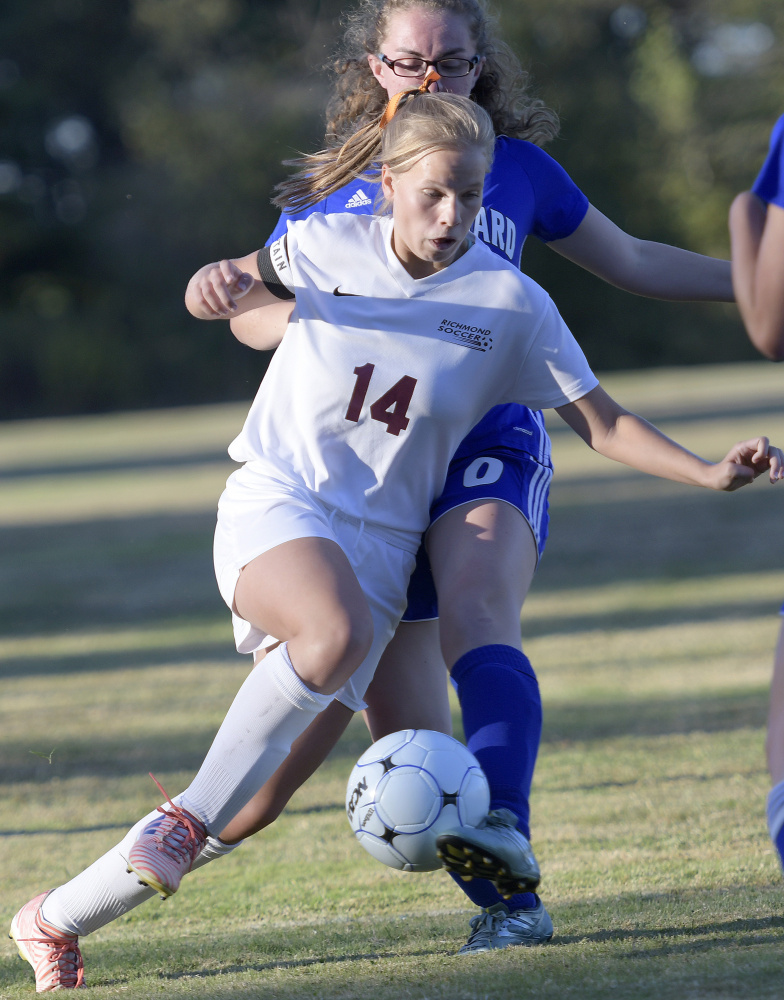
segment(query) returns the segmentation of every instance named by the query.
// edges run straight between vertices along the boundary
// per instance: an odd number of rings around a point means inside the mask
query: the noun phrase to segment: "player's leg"
[[[440,647],[438,620],[401,622],[382,655],[372,681],[365,695],[367,705],[364,714],[371,737],[374,741],[390,733],[409,728],[431,729],[451,734],[451,715],[447,691],[447,674]],[[354,710],[341,703],[339,694],[292,745],[290,754],[274,774],[220,834],[220,842],[235,844],[261,830],[275,820],[296,790],[312,775],[338,741],[354,714]]]
[[[451,733],[451,725],[442,642],[448,647],[448,654],[454,661],[477,645],[486,646],[491,639],[520,649],[519,611],[537,562],[532,533],[517,509],[505,503],[483,501],[458,507],[439,518],[432,530],[436,547],[441,537],[450,555],[444,558],[445,574],[454,572],[454,595],[449,584],[442,584],[450,611],[445,625],[440,627],[435,587],[428,559],[421,551],[407,592],[408,608],[391,642],[387,645],[367,694],[366,722],[374,740],[404,728],[428,728]],[[483,552],[491,538],[494,550],[487,549],[489,566],[474,558],[474,541],[478,529]],[[496,557],[499,547],[510,566],[500,567]],[[480,573],[466,580],[473,570]]]
[[[182,795],[184,817],[175,816],[181,837],[183,824],[196,816],[208,830],[226,831],[227,825],[283,763],[293,743],[332,698],[335,687],[342,706],[314,728],[315,735],[337,740],[352,712],[364,706],[362,698],[380,656],[404,608],[405,583],[411,571],[414,556],[335,511],[327,520],[334,539],[314,535],[275,546],[247,563],[232,590],[222,589],[240,618],[262,635],[273,633],[287,640],[256,665],[235,699],[195,779]],[[163,894],[176,891],[182,872],[190,868],[185,858],[172,879],[160,879],[155,872],[167,866],[153,840],[160,840],[160,830],[147,828],[128,853],[129,868]],[[281,786],[312,771],[330,747],[314,737],[292,765],[281,777]],[[308,670],[303,680],[287,653],[290,647]],[[283,801],[292,791],[287,785]]]
[[[293,742],[331,701],[335,692],[363,662],[373,642],[373,624],[371,614],[354,571],[339,544],[328,537],[304,537],[281,543],[255,557],[243,567],[234,590],[234,609],[238,617],[260,632],[276,635],[285,641],[252,670],[232,704],[194,780],[182,794],[183,810],[168,809],[159,823],[147,826],[128,854],[129,869],[164,896],[173,893],[203,845],[208,831],[220,833],[287,758]],[[161,837],[171,849],[160,849]]]
[[[388,733],[408,728],[428,728],[451,733],[451,717],[445,683],[446,670],[441,651],[437,620],[418,621],[401,622],[394,638],[386,648],[366,697],[368,706],[365,715],[372,737],[377,740]],[[520,894],[505,900],[490,880],[474,878],[469,882],[453,875],[456,883],[476,905],[483,908],[482,913],[472,919],[469,940],[460,950],[461,954],[475,953],[515,944],[534,944],[549,940],[553,933],[552,922],[540,899],[534,893]],[[519,842],[510,846],[516,855],[519,850]],[[507,831],[495,828],[503,836]]]
[[[472,921],[472,933],[460,953],[469,954],[515,944],[534,944],[549,940],[553,932],[551,918],[533,891],[538,881],[538,867],[529,847],[530,790],[541,732],[541,702],[536,677],[520,646],[519,614],[537,563],[537,548],[528,524],[517,509],[507,503],[489,500],[450,512],[435,524],[428,540],[440,598],[443,642],[460,701],[467,745],[475,753],[487,774],[491,790],[491,811],[483,830],[450,832],[439,841],[446,865],[455,876],[470,876],[470,882],[457,883],[484,912]]]
[[[365,697],[367,705],[364,714],[367,726],[374,741],[388,734],[405,729],[430,729],[451,735],[452,723],[447,684],[448,675],[441,651],[438,619],[420,621],[401,621],[392,639],[385,649]]]
[[[427,545],[438,596],[441,642],[444,658],[450,669],[471,650],[488,645],[500,644],[521,649],[520,612],[534,575],[538,560],[536,541],[529,525],[519,509],[505,501],[488,498],[461,506],[447,512],[434,523],[428,532]]]
[[[355,711],[367,708],[370,716],[369,728],[374,739],[401,728],[430,728],[448,731],[451,722],[445,681],[446,673],[437,645],[437,631],[431,627],[430,648],[433,654],[430,658],[406,636],[400,641],[392,638],[404,605],[402,598],[404,583],[411,571],[411,556],[395,547],[383,543],[370,532],[360,532],[358,537],[345,537],[345,550],[351,552],[352,564],[363,586],[373,620],[373,648],[363,665],[337,693],[333,702],[293,745],[290,754],[278,770],[221,833],[221,840],[233,843],[263,828],[275,819],[294,792],[315,770],[338,741]],[[356,530],[338,518],[333,526],[339,535]],[[392,645],[400,650],[399,658],[388,658],[383,668],[381,662]],[[383,674],[377,685],[374,670]],[[394,672],[398,666],[402,671],[398,678]],[[427,672],[416,667],[429,667]]]
[[[541,702],[535,676],[520,646],[520,610],[537,564],[537,550],[529,526],[517,509],[505,503],[489,500],[452,511],[435,523],[428,541],[440,597],[442,641],[460,702],[467,745],[478,757],[491,785],[491,809],[510,809],[518,815],[522,832],[529,837],[529,793],[541,732]]]
[[[128,912],[155,895],[155,891],[127,874],[127,854],[145,826],[160,816],[157,808],[137,822],[117,844],[87,868],[65,884],[33,898],[15,915],[10,934],[16,941],[21,955],[33,966],[39,991],[74,988],[84,981],[83,963],[78,940]],[[224,844],[216,838],[209,837],[194,865],[194,869],[231,852],[235,846]],[[174,803],[181,805],[178,796]]]
[[[448,731],[451,721],[445,682],[446,673],[438,644],[437,629],[434,622],[430,624],[429,656],[408,637],[396,644],[400,651],[399,658],[389,660],[379,686],[372,680],[368,692],[364,692],[363,672],[341,687],[333,701],[294,742],[287,758],[261,788],[220,833],[220,843],[235,844],[266,827],[278,816],[295,791],[310,777],[337,743],[355,712],[371,702],[371,691],[375,690],[376,721],[369,727],[374,739],[400,728],[430,728]],[[376,571],[371,576],[404,580],[409,570],[409,558],[373,540],[370,533],[360,532],[360,538],[346,538],[346,548],[351,551],[356,571],[363,575],[374,628],[373,650],[367,661],[372,665],[383,649],[401,609],[389,606],[366,572],[368,564]],[[334,528],[340,532],[347,528],[338,518]],[[394,672],[399,666],[402,674],[396,681]],[[418,666],[429,665],[427,676]],[[257,662],[262,662],[266,654],[259,654]],[[389,709],[384,703],[386,698],[393,707]],[[372,676],[365,663],[364,672]],[[382,730],[384,723],[393,728]]]
[[[780,863],[784,868],[784,621],[783,619],[775,654],[770,692],[769,713],[766,746],[767,760],[772,786],[767,799],[767,815],[770,834],[778,853]]]
[[[447,867],[456,875],[470,876],[471,882],[458,882],[472,901],[483,908],[483,914],[472,921],[472,934],[460,953],[467,954],[515,944],[542,943],[553,935],[552,923],[540,899],[531,891],[519,891],[538,883],[538,867],[529,850],[529,796],[541,732],[541,702],[535,674],[520,647],[520,610],[537,564],[537,549],[530,527],[517,508],[491,499],[451,511],[434,524],[428,539],[441,612],[442,639],[460,700],[466,743],[482,764],[491,788],[491,813],[483,830],[455,830],[439,840]]]
[[[79,939],[106,925],[157,894],[155,890],[127,874],[127,855],[144,828],[161,816],[156,808],[136,823],[120,842],[85,870],[63,885],[31,901],[15,918],[17,935],[28,942],[26,958],[40,974],[40,983],[68,988],[83,980],[83,964],[79,947]],[[313,773],[343,733],[354,711],[334,700],[294,743],[290,754],[258,794],[259,803],[252,802],[230,822],[219,838],[210,836],[192,866],[193,871],[212,861],[229,854],[242,840],[273,821],[296,789]],[[175,796],[174,803],[181,807],[181,796]]]
[[[252,670],[234,701],[197,776],[183,795],[138,823],[124,841],[70,883],[46,897],[38,896],[18,912],[11,927],[23,956],[34,966],[38,988],[50,989],[51,968],[56,967],[60,987],[69,988],[82,973],[77,935],[87,933],[124,913],[157,891],[166,896],[177,889],[182,875],[191,870],[199,854],[220,854],[232,849],[215,838],[210,846],[209,831],[220,831],[286,757],[290,745],[333,698],[312,689],[296,672],[284,644]],[[338,544],[326,538],[307,538],[281,544],[251,562],[244,587],[237,587],[238,608],[259,630],[272,621],[282,636],[291,635],[307,666],[307,681],[324,689],[333,687],[361,661],[372,637],[372,621],[359,584]],[[283,595],[298,594],[300,611],[284,610],[277,619],[274,599],[268,592],[276,589]],[[323,648],[323,635],[331,636],[332,647]],[[318,640],[310,634],[322,627],[326,630]],[[318,649],[323,649],[323,660],[318,663]]]
[[[269,825],[278,817],[294,793],[317,769],[337,743],[354,715],[354,711],[339,702],[336,698],[322,713],[317,716],[303,734],[294,741],[289,754],[280,766],[240,812],[229,822],[220,835],[220,842],[235,845]]]
[[[254,559],[242,569],[234,591],[234,605],[239,616],[256,627],[282,639],[298,675],[312,690],[333,694],[353,673],[368,653],[373,637],[372,617],[360,585],[346,554],[336,542],[328,538],[307,536],[278,545]],[[279,646],[268,654],[259,666],[273,659],[283,646]]]
[[[491,790],[492,822],[482,831],[470,834],[474,848],[484,851],[491,840],[499,849],[497,855],[510,871],[532,883],[538,870],[528,845],[529,793],[541,733],[541,701],[535,675],[520,646],[520,611],[546,539],[548,523],[547,498],[552,472],[549,443],[541,415],[519,407],[504,407],[495,409],[467,439],[450,467],[444,494],[434,506],[427,542],[436,581],[442,645],[460,698],[466,741],[487,772]],[[474,878],[469,882],[456,880],[468,897],[483,909],[464,952],[548,940],[552,933],[550,918],[533,892],[519,892],[506,899],[489,879]],[[507,896],[512,886],[502,878],[498,881]],[[461,867],[451,854],[444,867]],[[498,445],[486,451],[487,439],[497,439]],[[473,849],[465,840],[461,847]],[[513,932],[505,932],[514,921]]]
[[[402,621],[382,654],[374,676],[365,694],[365,719],[373,741],[402,729],[416,728],[431,729],[451,734],[451,715],[447,690],[447,673],[441,652],[434,590],[427,560],[421,596],[417,584],[419,566],[413,574],[408,593],[411,607],[422,608],[427,600],[426,620]],[[334,700],[293,744],[290,754],[274,774],[219,835],[222,842],[234,844],[266,827],[278,816],[293,794],[314,772],[338,741],[352,717],[355,709],[340,702],[343,695],[340,691]]]
[[[40,905],[40,919],[47,925],[56,927],[61,935],[75,938],[84,937],[134,908],[155,895],[155,890],[127,876],[127,854],[142,830],[159,815],[156,808],[136,823],[119,843],[77,876],[47,894],[44,905]],[[291,753],[254,799],[228,825],[219,838],[210,837],[190,870],[195,870],[218,858],[228,855],[246,837],[272,822],[279,814],[291,794],[317,767],[342,734],[354,713],[334,700],[311,724],[303,735],[293,742]],[[257,797],[261,801],[254,809],[250,808]],[[263,651],[254,662],[262,662]],[[174,804],[182,805],[178,795]],[[245,818],[246,809],[251,816]]]

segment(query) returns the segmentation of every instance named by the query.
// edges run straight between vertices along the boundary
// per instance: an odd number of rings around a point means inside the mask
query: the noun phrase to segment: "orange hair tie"
[[[389,101],[383,113],[379,122],[379,129],[383,130],[398,110],[402,100],[414,94],[421,93],[426,93],[430,84],[442,78],[433,68],[426,75],[422,83],[419,87],[401,91],[394,95]]]

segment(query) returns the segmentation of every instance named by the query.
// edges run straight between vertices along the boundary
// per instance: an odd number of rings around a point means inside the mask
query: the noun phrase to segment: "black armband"
[[[257,258],[257,265],[261,279],[266,288],[276,297],[283,300],[295,299],[294,293],[283,284],[271,260],[271,251],[270,247],[263,247],[258,251]]]

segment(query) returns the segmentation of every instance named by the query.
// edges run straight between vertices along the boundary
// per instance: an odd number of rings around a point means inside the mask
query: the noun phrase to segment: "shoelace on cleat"
[[[45,946],[49,952],[47,960],[51,970],[57,970],[62,982],[77,987],[83,979],[83,965],[76,938],[72,937],[59,938],[49,934],[39,927],[36,920],[35,926],[42,936],[36,937],[19,938],[18,941]]]
[[[159,843],[158,849],[166,853],[176,861],[194,860],[204,844],[206,829],[201,823],[180,807],[175,805],[155,776],[150,771],[150,776],[170,806],[169,811],[160,806],[156,807],[165,817],[153,836]],[[184,832],[180,827],[185,827]]]
[[[480,825],[480,829],[482,826],[489,827],[504,827],[516,829],[516,818],[510,810],[504,809],[500,809],[489,812]]]
[[[57,968],[61,983],[73,983],[74,987],[78,985],[82,978],[82,964],[81,957],[73,949],[73,941],[56,941],[50,951],[50,963],[53,968]]]
[[[514,815],[510,810],[504,809],[500,809],[489,812],[480,826],[491,827],[497,828],[502,827],[508,829],[513,834],[518,832],[516,825],[516,819]],[[535,863],[535,858],[529,849],[526,853],[529,863]],[[505,875],[508,874],[504,869],[500,869],[498,874]],[[489,863],[489,859],[485,858],[485,863]]]
[[[470,945],[486,937],[492,936],[496,931],[497,927],[503,923],[508,915],[506,912],[492,913],[486,911],[470,919],[470,924],[473,929],[466,944]]]

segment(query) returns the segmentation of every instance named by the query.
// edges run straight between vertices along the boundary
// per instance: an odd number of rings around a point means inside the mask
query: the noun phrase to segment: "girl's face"
[[[382,189],[385,197],[392,204],[394,253],[414,279],[428,276],[448,266],[467,249],[467,234],[482,204],[483,187],[487,165],[484,153],[477,146],[461,150],[436,150],[423,156],[406,172],[393,173],[386,163],[382,165]]]
[[[381,43],[381,54],[390,61],[415,58],[432,62],[450,57],[472,60],[477,55],[475,42],[471,35],[466,18],[452,11],[435,12],[415,7],[410,10],[398,12],[390,20],[387,32]],[[403,90],[419,87],[427,71],[416,77],[402,77],[395,74],[392,68],[380,59],[377,54],[369,54],[367,58],[374,76],[390,97]],[[444,77],[428,86],[431,92],[442,91],[469,97],[484,65],[483,58],[463,77]]]

